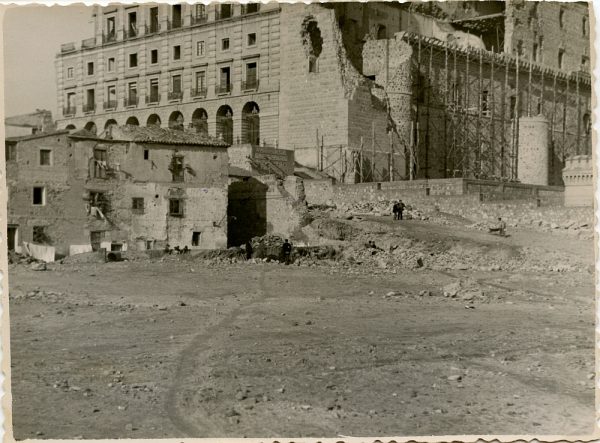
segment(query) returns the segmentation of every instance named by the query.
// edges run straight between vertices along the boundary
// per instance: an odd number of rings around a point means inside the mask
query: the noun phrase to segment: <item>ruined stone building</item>
[[[221,138],[229,144],[262,145],[294,150],[297,165],[312,168],[345,183],[421,178],[466,177],[560,183],[560,172],[568,155],[590,152],[589,14],[587,5],[515,1],[507,2],[472,2],[288,4],[136,5],[95,7],[95,35],[79,44],[64,44],[57,59],[59,127],[103,132],[110,124],[159,125],[174,128],[188,127]],[[549,161],[543,170],[533,171],[538,151]],[[528,143],[546,131],[545,145]]]
[[[166,245],[203,249],[221,248],[227,246],[227,204],[228,168],[227,145],[222,141],[200,134],[158,128],[122,127],[113,126],[104,139],[84,130],[66,131],[6,139],[9,249],[19,249],[23,242],[53,246],[58,256],[106,248],[110,250],[136,249],[140,250],[162,248]]]

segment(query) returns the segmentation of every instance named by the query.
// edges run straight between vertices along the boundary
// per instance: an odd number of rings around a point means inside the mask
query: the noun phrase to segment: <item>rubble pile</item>
[[[253,251],[252,258],[277,260],[281,258],[281,251],[284,240],[281,236],[267,234],[266,236],[252,238],[251,243]]]
[[[22,254],[20,254],[14,251],[8,251],[8,263],[11,264],[25,264],[38,263],[39,261],[33,257]]]
[[[382,200],[375,202],[366,200],[353,203],[342,203],[338,205],[335,210],[336,215],[338,215],[342,217],[350,215],[355,216],[365,215],[374,216],[380,216],[393,215],[393,206],[395,201],[391,200]],[[404,219],[428,220],[431,215],[424,213],[413,206],[405,202],[406,206],[403,215]]]

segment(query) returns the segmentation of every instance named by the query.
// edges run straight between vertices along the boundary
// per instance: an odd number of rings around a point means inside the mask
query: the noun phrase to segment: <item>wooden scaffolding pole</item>
[[[470,65],[469,52],[467,49],[466,54],[466,59],[465,88],[465,104],[463,112],[464,116],[462,143],[461,143],[463,152],[462,159],[462,177],[467,177],[470,165],[469,153],[469,119],[470,97],[469,90],[470,92],[470,76],[469,69]]]
[[[518,133],[519,127],[520,105],[519,75],[519,65],[520,63],[519,56],[517,53],[516,64],[516,78],[515,82],[516,96],[516,102],[515,107],[513,136],[512,159],[512,164],[511,179],[517,179],[518,158],[517,160],[518,152]]]
[[[477,177],[481,176],[482,170],[482,147],[481,128],[483,105],[483,52],[481,49],[479,52],[479,71],[478,94],[479,94],[478,101],[478,110],[476,131],[477,149]],[[486,101],[489,99],[486,97]]]
[[[375,181],[375,163],[376,159],[375,148],[375,124],[373,120],[372,122],[371,145],[372,149],[372,153],[371,172],[371,181]]]
[[[453,94],[452,101],[453,105],[452,114],[452,157],[453,155],[452,164],[452,177],[454,177],[456,166],[455,162],[457,149],[456,148],[457,141],[456,130],[457,124],[456,117],[456,113],[459,100],[459,88],[457,76],[457,49],[456,45],[453,45]]]
[[[432,76],[433,45],[430,45],[429,59],[427,81],[427,99],[426,104],[427,108],[426,121],[425,144],[425,178],[429,178],[429,153],[431,140],[430,133],[431,104],[430,99],[433,81]]]
[[[494,72],[495,60],[496,56],[494,52],[494,48],[492,48],[491,66],[490,79],[491,102],[490,115],[490,145],[489,147],[491,167],[490,175],[493,176],[495,175],[495,110],[495,87]]]
[[[531,118],[531,98],[532,92],[531,94],[532,80],[532,59],[530,55],[529,64],[529,75],[528,79],[527,98],[527,116]]]
[[[447,111],[449,86],[448,65],[448,43],[446,40],[445,45],[445,52],[444,72],[445,88],[443,100],[444,132],[444,144],[443,177],[446,178],[447,177],[448,157],[448,120]]]
[[[360,138],[360,148],[359,157],[360,167],[359,171],[360,177],[360,183],[364,183],[364,140],[362,135]]]
[[[390,149],[389,158],[389,180],[390,182],[394,181],[394,160],[393,139],[393,131],[389,131],[389,145]]]
[[[501,97],[501,157],[500,174],[502,180],[506,177],[506,164],[505,151],[507,139],[506,134],[506,97],[509,92],[508,88],[509,84],[509,60],[504,54],[503,61],[504,59],[505,74],[504,85]],[[510,109],[509,112],[510,115]]]
[[[576,101],[577,111],[577,131],[576,144],[577,142],[576,150],[576,154],[579,155],[581,151],[580,152],[581,132],[581,98],[579,92],[579,74],[580,73],[576,72],[576,97],[577,103]]]
[[[567,113],[568,100],[569,88],[569,77],[567,74],[566,78],[566,82],[564,98],[563,109],[562,133],[562,135],[561,161],[564,161],[565,157],[566,147],[566,133],[567,125],[566,121]]]

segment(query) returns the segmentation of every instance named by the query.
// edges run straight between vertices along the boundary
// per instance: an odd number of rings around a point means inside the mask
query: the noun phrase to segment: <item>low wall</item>
[[[371,201],[400,199],[404,200],[425,198],[435,200],[431,197],[441,196],[445,197],[467,195],[473,195],[481,201],[527,200],[542,205],[563,205],[564,189],[561,187],[543,186],[457,178],[455,179],[440,179],[350,184],[335,184],[330,180],[304,180],[304,187],[307,201],[309,205],[327,204],[346,204],[363,201]]]

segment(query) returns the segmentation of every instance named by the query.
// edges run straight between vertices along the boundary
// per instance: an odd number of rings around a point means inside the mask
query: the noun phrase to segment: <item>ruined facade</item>
[[[97,8],[95,13],[96,35],[77,46],[67,43],[57,59],[58,98],[63,114],[58,127],[84,127],[98,132],[113,124],[158,125],[180,128],[186,126],[224,139],[227,143],[279,147],[294,151],[297,163],[347,183],[438,177],[465,177],[519,179],[519,118],[542,115],[550,122],[548,184],[560,184],[562,164],[568,155],[589,150],[590,82],[585,62],[589,49],[587,5],[577,4],[564,9],[547,3],[514,1],[508,2],[373,3],[208,5],[144,5]]]
[[[30,137],[7,142],[13,145],[13,158],[7,165],[9,197],[9,225],[17,239],[13,247],[24,241],[53,246],[59,255],[95,250],[103,247],[110,250],[162,248],[166,245],[203,249],[225,248],[227,241],[227,146],[221,141],[198,135],[157,128],[113,127],[109,138],[101,139],[86,131],[68,132],[63,131],[34,138]]]

